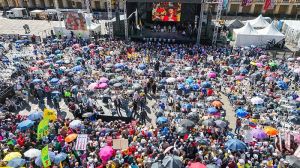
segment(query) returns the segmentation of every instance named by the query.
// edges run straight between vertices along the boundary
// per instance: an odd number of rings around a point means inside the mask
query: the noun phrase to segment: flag
[[[275,0],[265,0],[264,7],[263,6],[264,11],[266,11],[270,9],[273,9],[275,5]]]
[[[38,126],[37,133],[37,139],[39,139],[43,138],[43,137],[48,135],[49,133],[49,121],[46,117],[46,119],[41,120]]]
[[[223,9],[227,9],[228,5],[228,0],[223,0]]]
[[[50,167],[51,165],[51,163],[48,151],[48,145],[46,145],[41,151],[41,159],[44,167]]]
[[[243,0],[242,3],[243,8],[245,6],[251,6],[252,4],[252,0]]]

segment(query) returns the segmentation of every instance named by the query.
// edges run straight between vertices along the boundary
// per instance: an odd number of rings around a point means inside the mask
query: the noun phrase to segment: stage
[[[158,42],[168,42],[172,43],[177,42],[196,42],[198,30],[199,23],[201,20],[202,24],[201,40],[205,39],[209,39],[209,28],[210,22],[206,14],[200,21],[201,1],[195,0],[171,0],[167,1],[157,0],[127,0],[126,6],[127,10],[126,12],[127,16],[132,16],[133,13],[135,16],[128,18],[128,32],[129,37],[133,40],[138,40]]]

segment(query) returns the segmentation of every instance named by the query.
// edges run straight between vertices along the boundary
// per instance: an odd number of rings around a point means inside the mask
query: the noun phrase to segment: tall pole
[[[127,7],[126,6],[127,0],[124,0],[124,22],[125,36],[125,40],[128,41],[128,27],[127,12]]]
[[[205,3],[205,1],[203,0],[201,3],[200,15],[198,23],[198,28],[197,37],[196,44],[200,44],[201,35],[202,29],[203,15]]]
[[[59,23],[60,30],[62,30],[61,16],[61,11],[60,13],[59,7],[58,0],[56,0],[54,1],[55,5],[54,3],[57,13],[57,15]]]

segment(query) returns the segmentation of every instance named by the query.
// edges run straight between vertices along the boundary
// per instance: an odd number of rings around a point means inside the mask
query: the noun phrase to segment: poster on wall
[[[158,3],[153,3],[152,14],[152,21],[173,22],[179,22],[181,17],[181,3],[169,2],[160,2]]]
[[[74,12],[65,12],[64,14],[64,18],[65,26],[67,30],[87,30],[87,27],[85,18],[82,13]]]

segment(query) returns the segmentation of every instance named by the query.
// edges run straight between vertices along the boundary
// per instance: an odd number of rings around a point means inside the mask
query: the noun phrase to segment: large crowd
[[[21,49],[31,51],[30,56],[12,55],[2,59],[3,66],[13,65],[17,68],[11,79],[15,86],[15,98],[8,97],[1,106],[0,129],[0,166],[19,167],[44,167],[41,149],[48,145],[51,167],[76,168],[99,168],[103,167],[116,168],[120,167],[143,168],[237,168],[273,168],[300,167],[299,152],[295,152],[300,142],[299,125],[300,125],[299,112],[300,99],[298,91],[300,69],[297,58],[273,58],[264,50],[254,46],[242,48],[201,46],[184,44],[174,44],[127,42],[115,40],[72,38],[61,37],[57,38],[50,37],[42,43],[25,46]],[[48,133],[40,139],[37,134],[39,123],[48,116],[43,113],[48,110],[54,111],[54,117],[50,119]],[[76,138],[82,134],[88,134],[88,140],[85,150],[76,150]],[[124,143],[121,148],[115,147],[115,139],[122,139]],[[105,121],[103,116],[119,117],[114,121]]]

